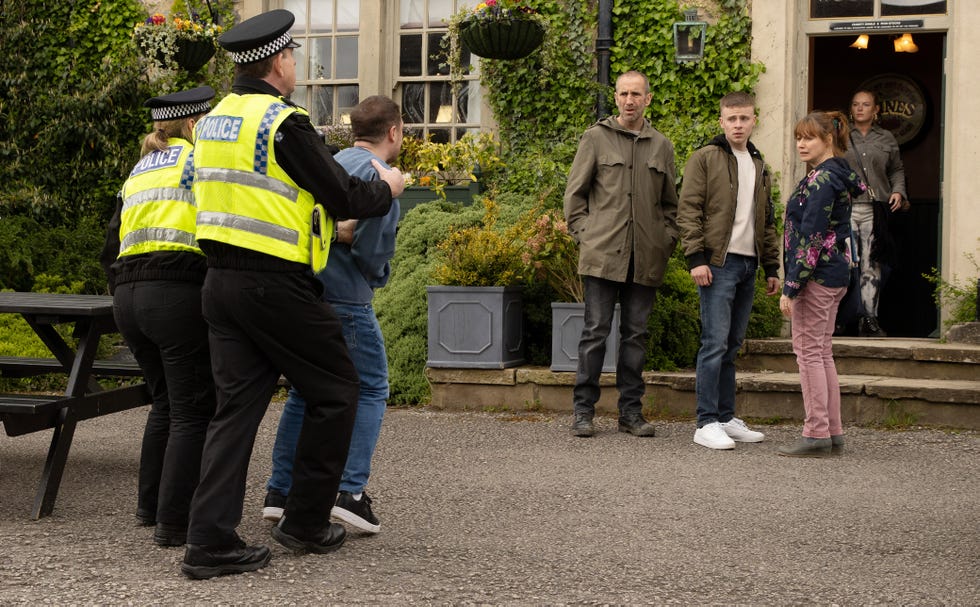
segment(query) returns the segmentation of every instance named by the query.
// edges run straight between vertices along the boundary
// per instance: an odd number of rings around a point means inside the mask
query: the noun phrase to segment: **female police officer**
[[[122,188],[103,254],[103,264],[115,259],[107,269],[117,325],[143,372],[153,399],[144,432],[139,469],[137,517],[141,525],[156,525],[154,540],[162,546],[177,546],[185,542],[190,502],[198,481],[201,457],[207,425],[216,408],[206,325],[201,313],[201,289],[206,272],[206,260],[196,241],[196,211],[193,191],[193,127],[208,110],[215,93],[212,87],[205,86],[147,100],[155,128],[142,141],[142,156]]]

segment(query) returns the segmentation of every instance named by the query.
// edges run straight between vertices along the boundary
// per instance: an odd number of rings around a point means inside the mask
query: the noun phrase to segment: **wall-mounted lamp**
[[[852,48],[860,49],[864,50],[868,48],[869,38],[868,34],[860,34],[857,38],[853,43],[849,45]]]
[[[443,104],[439,106],[437,116],[435,122],[438,123],[448,123],[452,121],[452,106],[448,104]]]
[[[703,60],[707,23],[698,20],[698,9],[690,9],[684,11],[685,21],[673,23],[673,34],[675,50],[675,60],[679,63]]]
[[[911,33],[905,33],[894,40],[894,48],[895,52],[899,52],[914,53],[919,51],[918,47],[914,42]]]

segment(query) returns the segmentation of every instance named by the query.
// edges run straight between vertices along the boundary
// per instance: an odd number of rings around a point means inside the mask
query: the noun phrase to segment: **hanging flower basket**
[[[207,63],[214,55],[216,51],[213,41],[211,39],[199,40],[182,39],[177,39],[177,48],[174,55],[174,59],[177,65],[188,72],[195,72]]]
[[[544,35],[544,29],[537,20],[521,19],[496,21],[478,20],[465,21],[460,24],[460,38],[472,53],[484,58],[510,60],[522,58],[528,55],[541,45]]]

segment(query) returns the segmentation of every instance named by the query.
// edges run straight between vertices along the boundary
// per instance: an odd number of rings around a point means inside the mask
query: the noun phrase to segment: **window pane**
[[[946,0],[939,1],[933,0],[882,0],[882,16],[925,14],[946,14],[947,10],[947,4]]]
[[[470,93],[471,85],[474,89],[479,85],[474,81],[462,82],[457,100],[457,122],[464,123],[468,123],[479,122],[479,98],[475,94],[471,100]]]
[[[310,34],[323,33],[331,33],[333,30],[333,22],[334,0],[310,0],[311,9],[310,24]],[[299,20],[297,15],[297,21]]]
[[[811,18],[854,17],[868,17],[873,16],[874,0],[811,0],[810,5],[811,6],[810,13]]]
[[[450,143],[451,129],[430,129],[429,132],[430,139],[434,142],[439,143]]]
[[[337,87],[338,107],[338,114],[342,123],[350,124],[350,112],[359,102],[359,94],[358,85],[342,85]]]
[[[333,87],[329,86],[314,86],[313,91],[314,102],[311,111],[311,120],[314,125],[318,125],[333,124]]]
[[[358,74],[358,38],[352,36],[336,37],[337,53],[336,78],[356,78]]]
[[[400,59],[399,76],[420,76],[422,73],[422,36],[418,34],[400,36]]]
[[[306,4],[306,0],[284,0],[283,7],[293,13],[295,17],[294,25],[290,31],[291,35],[304,35],[307,18]]]
[[[355,31],[359,30],[360,0],[343,0],[338,4],[337,17],[337,31]]]
[[[429,33],[427,37],[428,41],[427,75],[448,75],[449,73],[446,54],[440,46],[441,41],[444,36],[443,32],[437,33]]]
[[[452,0],[429,0],[429,12],[428,27],[444,28],[447,27],[447,23],[452,14]]]
[[[308,63],[307,54],[310,49],[308,48],[309,44],[308,40],[304,39],[302,42],[303,46],[293,49],[293,54],[296,61],[296,76],[297,80],[304,80],[308,79]]]
[[[452,109],[451,84],[447,81],[430,83],[430,103],[428,115],[429,117],[428,122],[439,122],[443,123],[452,122]]]
[[[400,13],[400,26],[403,28],[422,28],[425,0],[401,0]]]
[[[304,108],[309,108],[308,95],[308,87],[304,85],[297,85],[289,98],[296,104]]]
[[[310,74],[309,79],[319,80],[332,78],[331,62],[331,46],[332,38],[326,37],[308,39],[308,43],[311,60]]]
[[[425,85],[422,83],[406,83],[403,88],[402,103],[402,109],[406,123],[423,123],[425,114],[424,109],[424,89]]]

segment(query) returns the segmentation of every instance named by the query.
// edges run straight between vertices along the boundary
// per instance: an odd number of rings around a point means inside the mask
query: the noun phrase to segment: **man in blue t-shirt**
[[[380,531],[380,524],[371,507],[371,500],[365,492],[372,458],[378,438],[389,392],[387,359],[382,334],[372,306],[373,290],[386,285],[390,275],[390,260],[394,253],[396,230],[400,212],[399,202],[395,199],[388,214],[382,217],[337,222],[337,239],[331,246],[327,266],[318,276],[324,287],[323,299],[328,302],[341,321],[348,348],[360,379],[360,389],[352,439],[336,502],[330,514],[364,532],[373,534]],[[351,127],[355,141],[354,146],[338,153],[334,158],[349,174],[367,181],[379,179],[371,160],[378,160],[386,168],[398,157],[403,137],[403,123],[398,105],[385,96],[372,96],[359,103],[351,112]],[[280,421],[273,451],[273,471],[268,483],[262,518],[276,522],[281,518],[292,480],[292,464],[303,421],[305,402],[295,388],[290,390]]]

